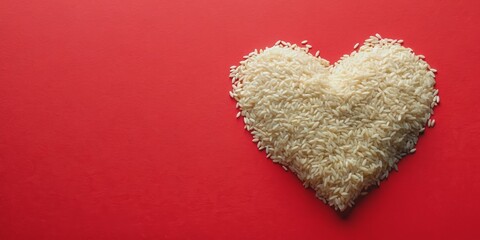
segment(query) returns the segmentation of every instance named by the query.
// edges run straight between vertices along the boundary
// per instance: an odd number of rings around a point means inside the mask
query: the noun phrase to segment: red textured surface
[[[231,1],[156,1],[150,0],[94,1],[36,0],[32,1],[4,0],[0,2],[0,239],[372,239],[479,239],[478,224],[480,195],[479,156],[480,113],[476,106],[479,87],[480,35],[479,31],[480,13],[479,1],[266,1],[253,0]],[[257,150],[241,121],[235,119],[235,103],[227,96],[230,89],[229,66],[238,63],[242,56],[254,49],[271,45],[278,39],[296,42],[306,39],[331,62],[352,51],[352,46],[377,32],[385,37],[401,38],[419,54],[424,54],[431,65],[439,70],[437,79],[442,101],[435,114],[437,125],[420,140],[415,154],[400,162],[399,170],[358,204],[347,218],[341,218],[331,209],[315,198],[312,191],[304,189],[296,177],[265,159],[264,153]]]

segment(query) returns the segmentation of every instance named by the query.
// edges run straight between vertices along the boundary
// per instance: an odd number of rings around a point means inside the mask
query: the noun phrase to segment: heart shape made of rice
[[[356,198],[388,176],[390,171],[402,157],[415,151],[415,145],[427,122],[429,126],[433,126],[435,120],[430,119],[434,107],[439,101],[438,90],[434,89],[436,70],[431,68],[423,59],[423,55],[415,55],[411,49],[402,46],[402,41],[382,38],[378,35],[368,38],[360,48],[349,55],[344,55],[334,66],[317,55],[309,54],[310,46],[302,47],[279,40],[274,46],[260,51],[255,51],[244,57],[239,66],[232,66],[230,76],[234,85],[230,95],[238,102],[239,114],[244,117],[245,128],[252,133],[254,141],[260,150],[265,150],[268,158],[294,172],[306,187],[310,187],[315,190],[316,196],[337,210],[342,211],[353,206]]]

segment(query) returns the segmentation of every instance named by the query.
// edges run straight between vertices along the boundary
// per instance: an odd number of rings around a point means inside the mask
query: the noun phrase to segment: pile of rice
[[[424,60],[424,56],[414,54],[412,49],[402,46],[402,40],[397,40],[382,38],[378,34],[367,39],[362,46],[355,45],[355,50],[349,55],[344,55],[334,66],[320,57],[318,51],[314,54],[309,53],[311,46],[304,40],[300,46],[279,40],[274,46],[245,55],[239,66],[232,66],[230,70],[233,88],[229,95],[236,100],[239,111],[237,117],[243,116],[245,127],[253,136],[253,140],[260,150],[265,150],[267,157],[294,172],[306,187],[310,187],[316,191],[316,196],[336,209],[342,211],[354,205],[354,200],[374,185],[379,185],[381,180],[387,177],[392,168],[397,169],[397,162],[405,155],[414,152],[419,135],[425,130],[425,126],[433,127],[436,121],[430,118],[433,113],[433,109],[439,102],[438,90],[434,88],[436,70],[431,68]]]

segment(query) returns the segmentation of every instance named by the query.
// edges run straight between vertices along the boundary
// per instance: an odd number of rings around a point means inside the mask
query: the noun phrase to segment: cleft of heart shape
[[[230,94],[238,102],[237,106],[245,122],[245,128],[252,133],[253,140],[260,150],[265,150],[267,157],[293,171],[306,187],[310,187],[315,190],[316,196],[337,210],[342,211],[354,205],[355,199],[388,176],[392,168],[397,168],[397,162],[408,153],[413,153],[419,136],[425,129],[425,125],[433,113],[433,108],[436,104],[438,90],[434,89],[435,77],[434,70],[419,56],[396,40],[374,37],[370,37],[358,50],[344,56],[333,65],[319,56],[310,54],[308,48],[280,41],[272,47],[253,52],[245,57],[238,67],[232,67],[230,76],[233,83],[233,89]]]

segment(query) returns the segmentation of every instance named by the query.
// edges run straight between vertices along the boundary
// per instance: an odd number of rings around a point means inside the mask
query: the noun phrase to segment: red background
[[[0,4],[0,239],[364,239],[479,239],[480,165],[479,153],[480,113],[476,107],[480,72],[479,1],[272,1],[249,0],[227,1],[76,0],[44,0],[40,1],[2,0]],[[419,54],[424,54],[431,65],[439,70],[437,79],[442,101],[435,114],[437,125],[420,140],[415,154],[404,159],[399,165],[399,171],[361,201],[346,219],[315,198],[312,191],[304,189],[295,176],[266,160],[264,152],[259,152],[236,115],[235,104],[228,95],[231,85],[228,76],[229,66],[238,63],[242,56],[254,49],[272,45],[278,39],[296,42],[306,39],[331,62],[352,51],[352,46],[378,31],[384,37],[401,38]]]

